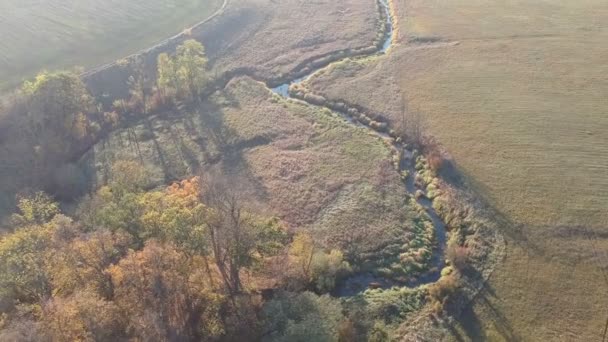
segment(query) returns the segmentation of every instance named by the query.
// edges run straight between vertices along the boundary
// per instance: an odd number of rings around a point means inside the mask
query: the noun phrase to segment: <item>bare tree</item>
[[[209,237],[216,265],[229,292],[234,295],[241,291],[240,268],[250,265],[253,260],[252,253],[256,247],[257,243],[254,232],[255,224],[249,212],[244,208],[241,196],[233,184],[229,183],[225,178],[219,175],[207,174],[201,177],[201,194],[202,200],[208,208],[207,220]]]
[[[402,111],[401,126],[402,132],[405,136],[405,140],[409,142],[418,145],[423,145],[425,124],[424,119],[420,114],[420,113],[414,110],[410,110],[408,104],[406,97],[403,93],[402,96]]]

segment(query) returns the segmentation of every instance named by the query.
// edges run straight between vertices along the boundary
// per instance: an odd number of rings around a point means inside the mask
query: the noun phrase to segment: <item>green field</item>
[[[146,48],[203,20],[220,8],[222,0],[118,0],[104,1],[82,0],[51,0],[47,1],[23,0],[0,0],[0,76],[0,90],[6,90],[43,69],[70,68],[76,66],[91,67],[112,61]]]

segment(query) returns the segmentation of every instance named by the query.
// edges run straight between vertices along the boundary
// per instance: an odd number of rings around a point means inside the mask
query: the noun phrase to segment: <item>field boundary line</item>
[[[177,40],[187,36],[189,31],[196,30],[210,21],[223,14],[230,1],[231,0],[223,0],[222,5],[211,15],[205,19],[183,30],[182,31],[151,46],[124,57],[120,60],[132,59],[146,54],[154,50],[164,46],[175,40]],[[88,70],[80,74],[80,78],[86,78],[115,66],[119,63],[116,59],[115,61],[104,64],[101,65]]]

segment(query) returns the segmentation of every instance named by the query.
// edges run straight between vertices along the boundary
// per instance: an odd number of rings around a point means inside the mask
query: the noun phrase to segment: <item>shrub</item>
[[[151,130],[145,129],[139,132],[138,133],[138,141],[142,142],[150,140],[156,137],[153,131]]]
[[[305,292],[297,295],[285,293],[278,296],[264,305],[263,312],[265,323],[264,330],[271,332],[264,337],[262,341],[337,341],[340,331],[340,323],[345,320],[339,300],[333,298],[327,295],[318,296],[310,292]]]
[[[381,322],[376,322],[372,328],[370,330],[368,336],[368,341],[371,342],[387,342],[390,340],[386,325]]]
[[[446,255],[448,259],[451,263],[456,269],[461,271],[465,270],[468,266],[469,252],[468,248],[461,246],[452,244],[447,247]]]
[[[443,156],[438,152],[436,151],[432,151],[427,157],[427,161],[430,168],[432,170],[436,172],[439,172],[443,166],[444,160]]]
[[[429,295],[432,304],[432,308],[435,314],[439,315],[446,311],[449,302],[456,294],[458,290],[458,278],[453,274],[440,278],[436,283],[428,287]]]
[[[308,93],[304,95],[304,100],[310,103],[321,106],[325,104],[326,100],[323,96]]]

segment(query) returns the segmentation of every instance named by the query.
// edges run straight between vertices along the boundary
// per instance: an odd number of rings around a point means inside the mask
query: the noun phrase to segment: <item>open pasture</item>
[[[42,69],[70,68],[80,66],[87,68],[110,62],[148,47],[205,19],[221,7],[222,0],[114,0],[106,1],[82,0],[50,0],[46,1],[24,0],[1,0],[0,5],[0,76],[0,90],[5,90],[18,84],[21,80],[32,76]]]

